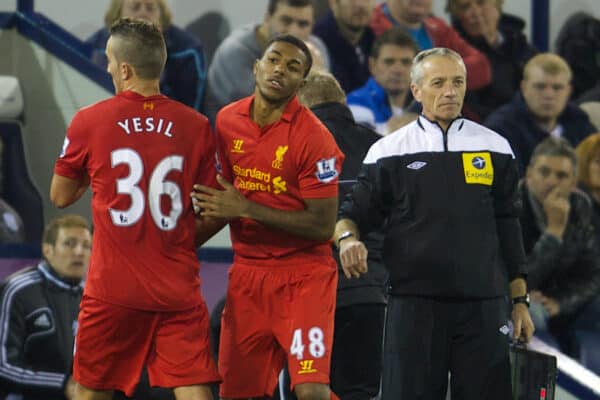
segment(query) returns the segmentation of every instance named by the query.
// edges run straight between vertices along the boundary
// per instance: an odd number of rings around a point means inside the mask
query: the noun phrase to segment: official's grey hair
[[[458,53],[450,49],[441,47],[438,47],[426,50],[420,52],[414,57],[410,74],[412,84],[420,85],[423,78],[423,65],[427,58],[434,56],[438,56],[452,58],[456,60],[462,67],[465,72],[465,78],[467,72],[466,67],[462,58]]]

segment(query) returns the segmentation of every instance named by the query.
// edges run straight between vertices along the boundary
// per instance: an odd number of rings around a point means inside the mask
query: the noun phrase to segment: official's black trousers
[[[382,348],[385,311],[385,304],[359,304],[336,309],[335,324],[330,376],[332,389],[341,400],[366,400],[375,397],[379,391],[382,362]]]
[[[504,298],[461,301],[415,297],[389,296],[388,301],[384,346],[384,354],[382,384],[382,400],[445,400],[449,371],[451,374],[451,400],[508,400],[512,397],[509,354],[508,309]]]

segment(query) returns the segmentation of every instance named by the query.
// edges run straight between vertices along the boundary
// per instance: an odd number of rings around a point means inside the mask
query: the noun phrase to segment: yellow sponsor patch
[[[479,153],[463,153],[462,155],[465,178],[465,182],[468,184],[481,184],[491,186],[493,183],[494,175],[494,171],[490,153],[486,152],[481,152]]]

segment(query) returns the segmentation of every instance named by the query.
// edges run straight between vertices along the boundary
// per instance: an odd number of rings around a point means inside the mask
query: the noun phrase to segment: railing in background
[[[0,29],[16,29],[20,34],[36,43],[105,89],[110,92],[114,90],[111,78],[106,71],[90,61],[87,55],[89,52],[85,44],[79,39],[41,14],[34,12],[34,0],[17,0],[17,12],[0,12]]]

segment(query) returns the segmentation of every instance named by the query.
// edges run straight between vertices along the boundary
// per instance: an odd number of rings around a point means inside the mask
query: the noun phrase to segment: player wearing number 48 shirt
[[[300,105],[295,95],[312,65],[310,53],[303,42],[292,36],[282,36],[272,39],[261,58],[254,65],[256,87],[254,95],[233,103],[221,110],[216,119],[217,146],[222,167],[221,191],[200,185],[193,195],[204,215],[229,219],[234,253],[222,323],[219,354],[219,372],[223,375],[220,397],[230,399],[272,396],[278,374],[287,360],[293,390],[299,399],[328,400],[335,397],[328,388],[337,280],[337,269],[328,241],[334,230],[337,206],[337,180],[344,157],[330,133],[309,110]]]
[[[141,21],[121,20],[113,25],[106,50],[116,96],[78,111],[69,126],[62,153],[56,162],[51,189],[51,201],[60,208],[77,201],[91,184],[94,233],[91,260],[82,302],[74,358],[74,378],[78,383],[79,399],[110,399],[113,390],[121,390],[131,396],[142,368],[147,365],[151,386],[173,387],[177,399],[211,399],[208,383],[220,381],[209,347],[209,322],[206,305],[200,293],[199,266],[195,251],[196,223],[210,222],[195,218],[189,193],[195,183],[215,187],[215,144],[207,119],[192,109],[159,94],[159,79],[166,55],[162,34],[155,26]]]

